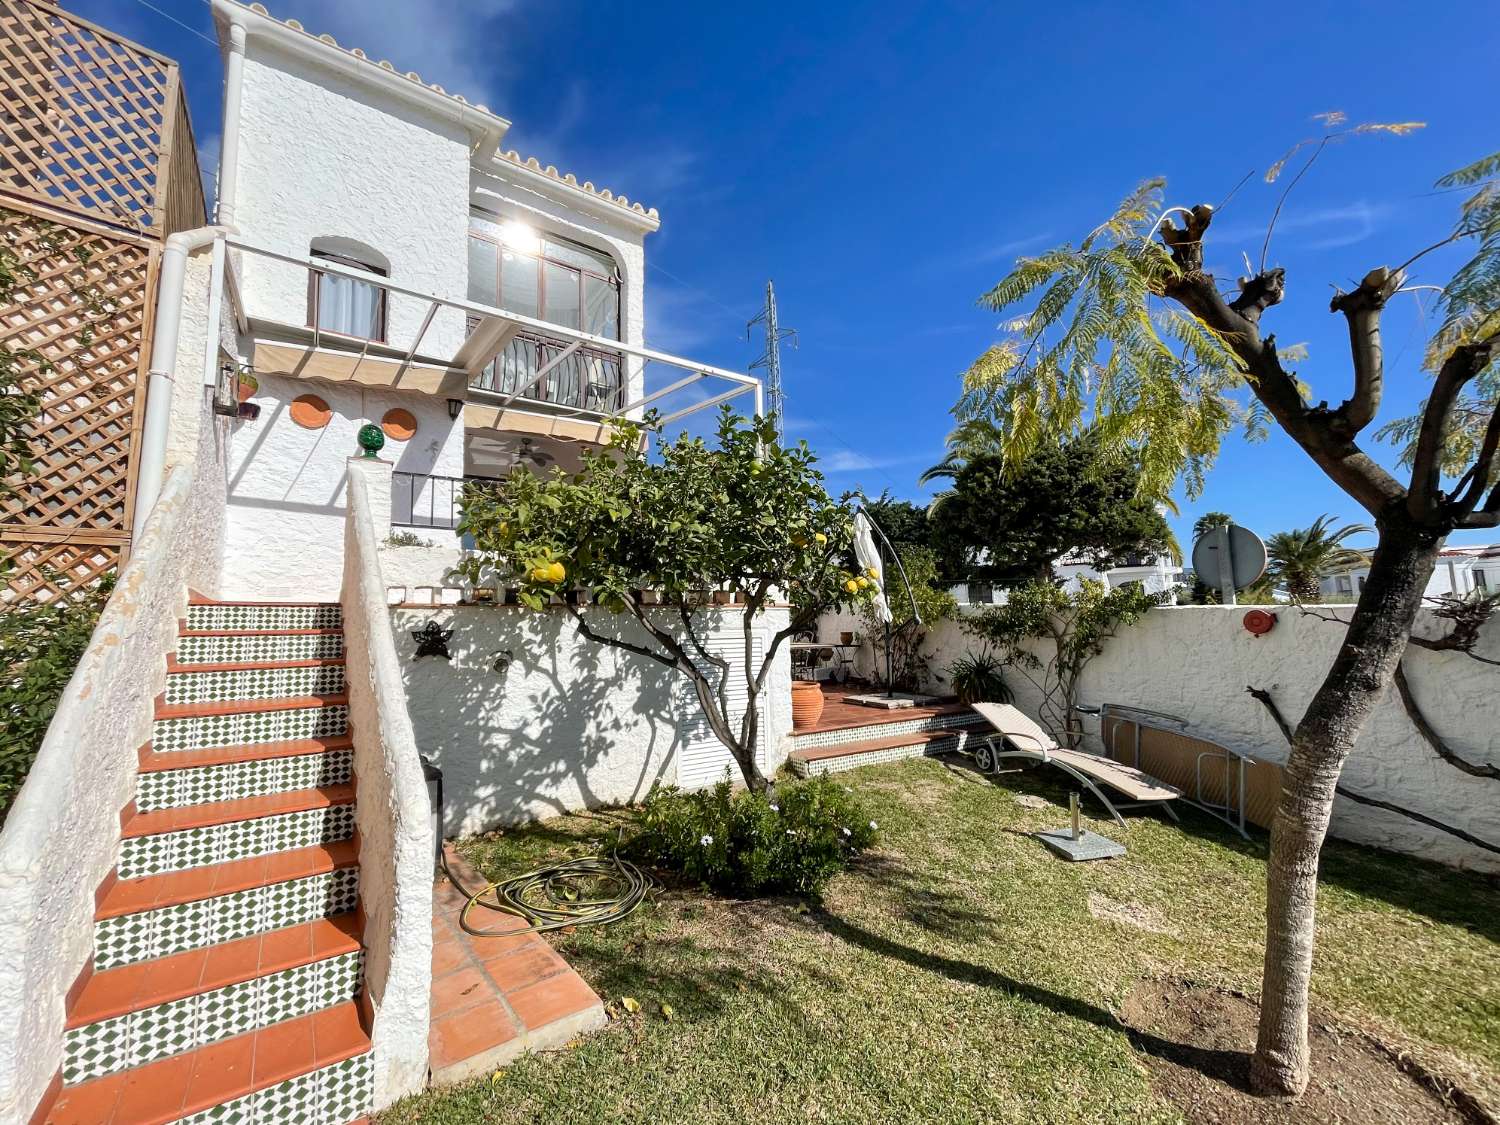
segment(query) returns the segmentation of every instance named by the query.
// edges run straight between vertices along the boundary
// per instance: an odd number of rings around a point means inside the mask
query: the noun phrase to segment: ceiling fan
[[[516,461],[527,460],[540,467],[549,464],[555,460],[554,456],[542,449],[533,447],[533,438],[520,438],[519,447],[515,455]]]

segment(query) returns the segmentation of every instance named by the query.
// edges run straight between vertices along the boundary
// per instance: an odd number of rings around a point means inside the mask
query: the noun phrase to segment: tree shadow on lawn
[[[1248,1093],[1249,1052],[1201,1048],[1130,1028],[1110,1011],[1080,999],[1011,977],[987,967],[910,947],[862,928],[822,909],[815,909],[811,915],[827,932],[849,944],[926,972],[935,973],[955,982],[991,989],[1042,1007],[1064,1018],[1081,1021],[1124,1036],[1139,1051],[1197,1071]]]
[[[1375,900],[1441,924],[1456,926],[1500,944],[1500,879],[1490,875],[1457,870],[1434,862],[1337,839],[1327,840],[1320,857],[1319,883]],[[1265,864],[1269,849],[1269,832],[1250,825],[1248,841],[1203,811],[1189,806],[1180,809],[1181,822],[1171,822],[1163,815],[1136,813],[1135,817],[1148,816],[1195,839]],[[1074,788],[1042,768],[991,775],[980,774],[965,758],[947,754],[941,759],[951,773],[969,782],[1042,797],[1066,810],[1068,795]],[[1108,816],[1086,794],[1083,808]],[[1000,830],[1019,836],[1031,836],[1031,831],[1007,827]]]

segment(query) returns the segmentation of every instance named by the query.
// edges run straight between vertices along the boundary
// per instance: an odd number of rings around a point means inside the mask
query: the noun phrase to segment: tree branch
[[[1404,663],[1398,663],[1393,677],[1400,697],[1407,714],[1418,732],[1438,756],[1460,770],[1472,776],[1484,778],[1500,779],[1500,767],[1492,765],[1478,765],[1470,762],[1458,755],[1447,746],[1428,721],[1414,698],[1409,681],[1404,671]]]
[[[677,661],[671,657],[621,638],[613,637],[598,633],[588,624],[577,606],[567,602],[565,607],[574,620],[579,634],[596,643],[618,648],[660,663],[674,669],[678,669]]]
[[[1383,353],[1380,331],[1380,315],[1389,298],[1400,286],[1403,275],[1379,266],[1367,274],[1357,288],[1347,293],[1338,293],[1331,299],[1330,310],[1344,313],[1348,325],[1355,383],[1352,395],[1334,411],[1333,424],[1336,432],[1350,440],[1375,419],[1383,393]]]
[[[1203,272],[1203,237],[1212,220],[1213,208],[1202,205],[1195,207],[1181,230],[1168,219],[1162,221],[1160,235],[1180,273],[1162,283],[1162,295],[1175,300],[1223,338],[1243,365],[1250,388],[1286,432],[1307,452],[1325,473],[1376,517],[1407,494],[1399,482],[1364,452],[1334,422],[1334,411],[1307,407],[1295,379],[1281,367],[1273,335],[1262,337],[1258,325],[1265,310],[1283,300],[1285,289],[1284,270],[1274,269],[1240,281],[1240,294],[1230,302],[1220,294],[1213,276]]]
[[[1474,510],[1489,484],[1497,448],[1500,444],[1500,402],[1497,402],[1489,420],[1477,459],[1455,488],[1450,503],[1461,516],[1466,516]]]
[[[1440,487],[1444,445],[1447,439],[1450,415],[1464,386],[1483,371],[1492,359],[1496,342],[1493,337],[1484,341],[1460,345],[1453,350],[1441,365],[1422,415],[1407,502],[1409,513],[1418,520],[1428,524],[1446,518],[1462,519],[1468,512],[1444,512],[1444,495]]]
[[[1293,729],[1268,691],[1249,686],[1244,690],[1263,705],[1268,711],[1289,745],[1293,742],[1294,734]]]

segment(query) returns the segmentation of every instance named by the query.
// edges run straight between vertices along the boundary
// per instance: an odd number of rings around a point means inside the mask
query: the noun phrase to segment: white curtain
[[[379,334],[381,290],[374,285],[344,277],[325,274],[319,280],[318,326],[322,329],[366,339],[377,339]]]

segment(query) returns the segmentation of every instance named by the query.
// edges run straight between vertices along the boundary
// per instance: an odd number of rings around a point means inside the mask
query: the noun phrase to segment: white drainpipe
[[[218,237],[235,232],[230,228],[214,225],[176,233],[166,239],[159,270],[157,303],[147,391],[146,408],[137,473],[138,482],[133,519],[133,537],[139,539],[163,485],[166,447],[170,420],[187,259],[191,252],[209,245]]]
[[[233,224],[237,189],[238,149],[240,126],[240,107],[246,34],[245,27],[232,23],[227,30],[228,48],[225,64],[225,80],[216,219],[219,224],[228,226]]]

